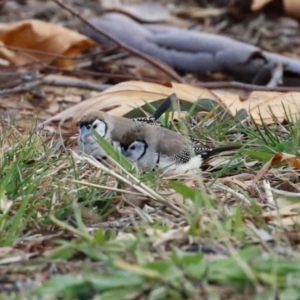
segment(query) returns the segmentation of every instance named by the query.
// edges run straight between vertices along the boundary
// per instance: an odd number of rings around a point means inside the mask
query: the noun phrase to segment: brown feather
[[[148,125],[144,124],[142,125],[138,125],[126,132],[121,140],[121,145],[129,146],[133,142],[136,140],[144,141],[157,152],[168,156],[172,156],[180,153],[184,146],[191,142],[187,138],[176,132],[160,127],[155,127]]]
[[[111,135],[110,138],[115,141],[120,141],[125,132],[137,125],[136,124],[133,120],[126,118],[121,117],[113,116],[101,111],[97,111],[99,112],[93,112],[83,116],[79,123],[79,127],[80,126],[91,124],[97,119],[102,121],[106,123]]]

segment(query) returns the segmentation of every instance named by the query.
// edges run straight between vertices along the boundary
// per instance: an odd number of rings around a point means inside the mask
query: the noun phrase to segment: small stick
[[[54,2],[75,16],[95,31],[100,34],[104,36],[115,43],[117,45],[132,54],[142,58],[168,75],[173,79],[181,83],[184,83],[184,80],[173,70],[162,62],[159,61],[125,44],[114,37],[110,34],[92,24],[92,23],[83,17],[77,12],[70,7],[66,5],[60,0],[54,0]]]
[[[300,92],[300,87],[293,87],[283,86],[271,87],[258,85],[250,84],[234,81],[219,81],[215,82],[203,82],[195,84],[193,84],[194,86],[208,88],[232,88],[245,90],[254,91],[269,91],[286,92],[290,92],[294,91],[296,92]]]

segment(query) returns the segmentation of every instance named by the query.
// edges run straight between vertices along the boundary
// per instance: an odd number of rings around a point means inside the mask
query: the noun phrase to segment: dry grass
[[[273,168],[256,185],[252,182],[255,175],[272,155],[272,150],[279,146],[259,139],[260,134],[269,135],[273,131],[260,133],[249,135],[244,144],[255,144],[260,151],[242,150],[227,161],[222,169],[212,166],[200,176],[195,178],[165,178],[159,173],[139,174],[138,170],[128,168],[127,162],[115,156],[116,162],[109,168],[87,157],[83,157],[66,148],[60,139],[46,137],[34,131],[28,134],[20,133],[11,126],[3,126],[0,148],[1,171],[0,188],[0,225],[1,231],[0,266],[0,292],[11,299],[26,299],[37,293],[45,299],[90,299],[101,295],[101,299],[204,299],[266,299],[280,294],[280,299],[299,299],[298,279],[300,275],[297,224],[272,223],[273,219],[264,214],[289,206],[290,198],[279,196],[264,184],[265,179],[274,188],[295,193],[299,190],[299,171],[290,167]],[[218,137],[210,127],[205,134],[218,144],[233,135],[225,134],[233,128],[224,126]],[[278,145],[289,146],[291,139],[286,133],[278,138]],[[289,134],[298,134],[297,124]],[[297,149],[298,145],[296,141],[292,148]]]

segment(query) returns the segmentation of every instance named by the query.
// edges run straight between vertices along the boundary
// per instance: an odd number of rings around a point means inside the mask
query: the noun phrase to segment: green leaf
[[[136,287],[131,288],[125,287],[127,288],[123,288],[112,290],[110,290],[101,294],[101,300],[107,300],[126,299],[138,299],[138,296],[143,292],[142,287],[139,289]]]
[[[105,233],[103,229],[100,228],[96,230],[94,234],[94,239],[97,244],[101,245],[105,243],[106,241],[106,237]]]
[[[278,298],[278,299],[283,300],[299,300],[300,298],[300,293],[299,289],[294,289],[290,288],[288,289],[287,289],[281,292]]]
[[[75,286],[79,286],[83,285],[84,281],[81,277],[77,277],[69,275],[58,275],[60,276],[55,276],[53,277],[49,280],[44,283],[43,286],[35,290],[35,293],[39,295],[57,295],[69,288],[75,288]]]
[[[177,182],[170,182],[169,185],[170,187],[180,194],[186,199],[189,199],[196,203],[197,203],[202,206],[213,206],[213,203],[209,197],[204,193],[198,189],[194,189],[187,186],[181,183]]]
[[[183,271],[184,269],[184,273],[191,277],[199,279],[203,278],[203,277],[207,270],[207,265],[203,259],[203,255],[198,253],[194,254],[185,252],[177,249],[175,249],[171,256],[172,261],[178,265]]]
[[[46,256],[50,259],[54,259],[65,260],[71,259],[73,256],[77,251],[75,248],[69,246],[69,245],[65,245],[56,249],[48,255]]]
[[[270,160],[274,155],[274,153],[271,153],[259,151],[252,151],[244,149],[240,152],[245,154],[250,158],[258,160],[262,162],[266,162]]]
[[[106,276],[98,274],[94,274],[89,276],[88,278],[88,282],[91,283],[96,291],[103,291],[111,289],[122,288],[122,287],[127,288],[134,286],[138,287],[139,286],[143,283],[144,279],[140,276],[136,274],[130,272],[124,271],[120,271],[118,272],[114,272],[114,275],[108,275]]]
[[[128,170],[126,171],[132,170],[133,166],[131,162],[123,155],[117,150],[106,140],[102,137],[92,128],[91,129],[92,133],[97,141],[107,154],[108,155],[115,161],[119,164],[125,169]]]
[[[174,264],[171,260],[167,259],[163,260],[162,260],[149,263],[144,266],[144,267],[149,269],[151,270],[158,271],[161,275],[165,283],[172,284],[173,286],[180,282],[183,278],[184,275],[183,270]]]

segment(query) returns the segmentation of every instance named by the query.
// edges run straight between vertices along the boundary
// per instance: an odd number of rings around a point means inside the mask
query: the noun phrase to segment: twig
[[[240,200],[248,204],[251,204],[250,200],[246,197],[240,193],[239,193],[228,187],[222,184],[214,184],[214,186],[218,188],[231,194],[236,197]]]
[[[33,80],[29,82],[22,83],[12,88],[8,88],[0,90],[0,96],[30,91],[37,87],[42,85],[46,85],[64,87],[71,87],[91,90],[100,91],[106,90],[108,88],[112,86],[108,84],[100,84],[94,83],[79,79],[73,80],[75,81],[67,80],[59,80],[48,78],[39,78]]]
[[[91,183],[77,180],[71,180],[75,183],[81,184],[86,186],[93,187],[101,189],[113,191],[123,193],[125,193],[138,196],[143,196],[145,195],[141,193],[137,193],[130,191],[116,188],[100,185]]]
[[[62,80],[58,80],[54,79],[45,78],[42,80],[42,84],[47,85],[53,86],[68,87],[72,87],[86,89],[98,91],[102,91],[112,86],[113,85],[105,84],[100,84],[94,83],[84,80],[77,79],[73,81]]]
[[[263,183],[263,188],[264,186],[267,201],[269,204],[273,204],[274,205],[275,203],[272,192],[270,182],[268,180],[264,180]]]
[[[84,69],[85,70],[76,68],[74,69],[68,69],[55,66],[47,66],[48,69],[52,71],[53,70],[57,72],[61,72],[62,74],[73,75],[87,75],[95,77],[102,77],[120,80],[140,80],[157,83],[161,83],[161,79],[160,81],[159,78],[154,78],[143,76],[136,76],[132,74],[122,74],[114,73],[114,74],[106,72],[101,72],[97,71],[97,72]]]
[[[42,85],[43,79],[39,78],[29,82],[23,83],[15,87],[11,88],[2,89],[0,92],[0,96],[4,96],[5,95],[17,93],[24,92],[31,90],[36,87]]]
[[[271,188],[271,191],[279,195],[282,195],[288,197],[295,197],[299,199],[300,195],[300,193],[297,193],[286,191],[273,188]]]
[[[262,86],[242,83],[238,82],[208,82],[199,84],[196,85],[208,88],[237,88],[246,90],[263,91],[268,91],[289,92],[300,92],[300,87],[288,87],[284,86],[280,87],[279,86],[275,87]],[[54,81],[52,85],[61,86],[71,86],[87,89],[92,89],[101,91],[111,86],[107,84],[96,84],[87,82],[82,80],[82,82],[78,82],[78,85],[74,83],[69,83],[69,85],[62,82],[62,83]],[[107,73],[100,73],[92,72],[96,75],[110,76],[111,77],[122,78],[122,74],[119,75],[113,74],[115,76],[111,76]],[[124,79],[136,79],[132,76],[128,76],[124,75]],[[44,79],[45,84],[51,84],[51,80]],[[151,82],[151,78],[146,80]],[[155,80],[152,80],[154,82],[159,82]],[[76,70],[71,70],[74,71]],[[80,79],[75,79],[78,80]]]
[[[162,62],[147,55],[127,45],[120,41],[119,40],[108,33],[99,28],[94,25],[89,21],[83,17],[77,12],[70,7],[66,5],[60,0],[53,0],[53,1],[79,19],[95,31],[100,34],[112,41],[117,45],[132,54],[142,58],[168,75],[173,79],[181,83],[184,83],[184,80],[173,70]]]
[[[175,211],[178,213],[182,214],[184,212],[180,208],[176,206],[172,203],[167,201],[162,197],[153,191],[148,187],[142,183],[141,183],[135,178],[130,174],[133,178],[130,178],[133,179],[134,178],[138,183],[136,184],[132,182],[128,179],[115,172],[94,159],[93,159],[86,155],[82,156],[82,157],[77,154],[73,151],[73,156],[79,160],[87,161],[90,164],[110,175],[129,185],[137,191],[161,204],[166,206]]]
[[[246,90],[255,91],[271,91],[286,92],[290,92],[294,91],[296,92],[300,92],[300,87],[291,87],[283,86],[271,87],[256,85],[239,82],[233,81],[219,81],[217,82],[205,82],[194,84],[194,86],[208,88],[233,88]]]

